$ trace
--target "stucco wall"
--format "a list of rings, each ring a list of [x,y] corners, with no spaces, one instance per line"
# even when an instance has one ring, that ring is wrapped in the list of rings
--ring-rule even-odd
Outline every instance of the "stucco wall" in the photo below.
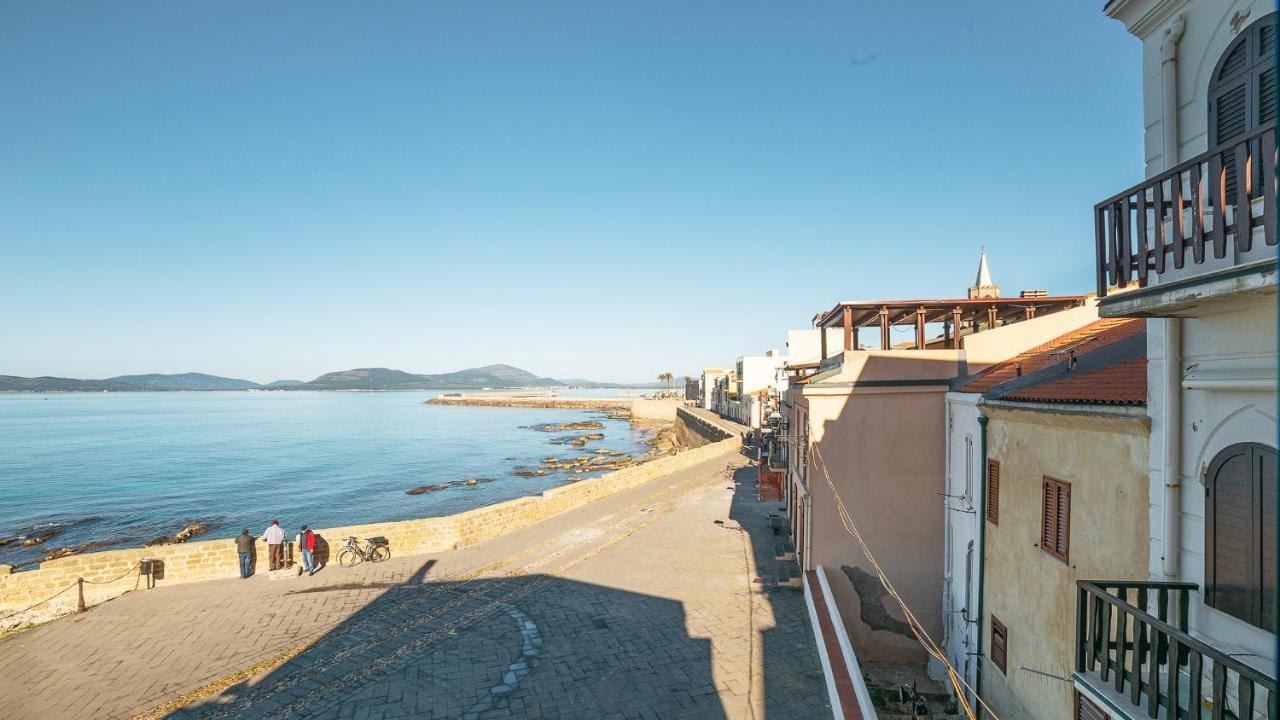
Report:
[[[906,601],[934,638],[941,635],[943,516],[937,493],[943,489],[943,389],[909,387],[862,389],[852,395],[806,395],[801,402],[807,406],[811,437],[816,450],[810,453],[808,487],[813,498],[811,558],[815,566],[825,567],[839,610],[860,658],[867,660],[924,660],[925,654],[905,626],[905,619],[896,604],[866,577],[874,571],[854,539],[842,527],[826,477],[830,476],[857,527]],[[859,576],[864,584],[862,594],[854,588]]]
[[[974,687],[976,676],[977,625],[968,619],[976,617],[979,586],[977,575],[982,550],[978,530],[981,513],[978,506],[983,478],[980,417],[976,404],[979,394],[951,392],[946,395],[948,436],[947,441],[946,496],[938,500],[945,508],[944,584],[943,608],[944,624],[942,644],[952,664]],[[935,662],[934,673],[939,675],[942,668]],[[967,553],[972,542],[972,557]]]
[[[1032,411],[984,410],[991,419],[988,428],[988,457],[1001,462],[998,524],[986,524],[983,629],[983,695],[1001,717],[1023,717],[1041,720],[1069,720],[1072,707],[1072,684],[1035,674],[1032,670],[1069,680],[1073,669],[1077,579],[1144,578],[1148,561],[1148,532],[1147,423],[1145,418],[1112,418]],[[1040,549],[1042,477],[1047,476],[1071,483],[1069,564],[1061,561]],[[990,628],[993,615],[1008,628],[1007,672],[1002,672],[990,662]]]
[[[1205,470],[1216,454],[1233,443],[1256,442],[1275,448],[1278,430],[1275,386],[1277,370],[1275,294],[1220,299],[1205,305],[1197,317],[1182,319],[1182,363],[1178,373],[1193,386],[1182,390],[1180,467],[1178,573],[1172,577],[1164,574],[1161,559],[1165,552],[1162,527],[1164,502],[1163,419],[1164,396],[1160,389],[1166,355],[1166,328],[1162,320],[1148,323],[1148,384],[1151,389],[1149,409],[1152,418],[1150,518],[1151,536],[1150,578],[1194,582],[1203,588],[1205,561]],[[1273,636],[1203,604],[1201,592],[1196,594],[1191,616],[1192,629],[1234,652],[1253,653],[1265,666],[1274,655]],[[1265,379],[1260,388],[1206,389],[1196,386],[1197,382],[1249,377]]]
[[[332,528],[316,529],[335,553],[341,540],[347,536],[388,538],[394,555],[408,555],[440,552],[475,544],[698,463],[738,451],[739,441],[735,438],[553,489],[539,495],[517,499],[450,516]],[[233,540],[226,539],[153,547],[88,553],[42,563],[39,569],[0,575],[0,617],[15,612],[74,584],[79,576],[92,583],[107,581],[136,568],[142,558],[158,559],[164,563],[164,579],[157,582],[157,588],[177,584],[238,576],[238,559]],[[0,622],[0,628],[47,620],[75,610],[77,597],[75,588],[48,603]],[[86,602],[91,606],[139,587],[136,573],[110,584],[87,584],[85,590]]]

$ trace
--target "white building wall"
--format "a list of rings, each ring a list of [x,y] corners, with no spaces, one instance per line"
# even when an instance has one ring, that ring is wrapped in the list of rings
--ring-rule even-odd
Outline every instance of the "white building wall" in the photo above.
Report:
[[[1244,442],[1257,442],[1274,448],[1279,427],[1276,415],[1277,353],[1275,294],[1231,297],[1202,308],[1200,317],[1182,319],[1182,361],[1180,372],[1183,379],[1180,444],[1178,573],[1171,575],[1164,573],[1163,513],[1165,480],[1163,411],[1165,400],[1161,385],[1166,356],[1164,321],[1151,321],[1148,330],[1148,410],[1152,420],[1150,450],[1151,476],[1151,579],[1192,582],[1203,588],[1205,563],[1205,472],[1216,454],[1229,445]],[[1267,659],[1268,666],[1274,654],[1273,636],[1197,601],[1192,604],[1192,631],[1213,639],[1214,643]],[[1202,388],[1225,380],[1250,378],[1261,387],[1226,390]]]
[[[821,347],[821,331],[817,329],[788,330],[787,339],[787,358],[790,363],[798,365],[803,364],[816,363],[820,361]],[[827,358],[840,354],[843,349],[843,328],[827,328]]]
[[[977,662],[974,653],[978,652],[977,598],[980,591],[978,574],[982,553],[979,531],[983,516],[978,506],[980,487],[983,478],[982,435],[977,406],[979,394],[949,392],[946,396],[946,495],[944,500],[946,529],[944,551],[943,646],[950,662],[964,677],[971,687],[976,687]],[[942,668],[936,661],[931,667],[932,674],[941,675]]]
[[[1242,295],[1209,301],[1192,310],[1196,317],[1182,319],[1181,405],[1178,505],[1177,573],[1165,573],[1164,489],[1170,475],[1164,467],[1164,378],[1166,357],[1166,324],[1153,319],[1148,326],[1148,411],[1151,418],[1150,465],[1151,579],[1193,582],[1204,588],[1205,506],[1204,472],[1215,454],[1229,444],[1253,441],[1276,447],[1276,298],[1274,291],[1260,295]],[[1142,42],[1144,129],[1144,158],[1148,177],[1208,150],[1208,87],[1216,64],[1237,33],[1275,10],[1272,0],[1114,0],[1106,10]],[[1274,636],[1205,606],[1202,601],[1192,604],[1191,630],[1217,646],[1240,651],[1242,659],[1269,670],[1274,653]],[[1170,115],[1164,101],[1162,45],[1179,17],[1184,31],[1177,45],[1177,158],[1166,157],[1162,141]],[[1258,387],[1227,390],[1204,387],[1215,378],[1252,378],[1265,377]],[[1102,196],[1123,188],[1107,188]]]

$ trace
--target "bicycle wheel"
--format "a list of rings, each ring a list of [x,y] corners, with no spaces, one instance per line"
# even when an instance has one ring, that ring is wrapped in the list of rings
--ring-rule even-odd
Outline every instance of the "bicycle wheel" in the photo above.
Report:
[[[373,547],[370,553],[370,560],[373,562],[381,562],[390,558],[390,552],[388,547],[381,545]]]
[[[359,555],[350,549],[343,549],[338,555],[338,562],[341,567],[351,567],[359,563],[361,559]]]

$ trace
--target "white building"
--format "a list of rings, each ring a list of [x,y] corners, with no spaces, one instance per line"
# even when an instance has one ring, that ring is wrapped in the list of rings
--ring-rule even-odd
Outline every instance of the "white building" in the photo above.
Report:
[[[715,411],[717,386],[718,382],[727,375],[730,371],[719,368],[709,368],[703,370],[701,378],[700,388],[701,396],[699,404],[702,408]]]
[[[763,356],[744,356],[737,359],[736,366],[734,396],[726,405],[723,414],[744,425],[755,428],[760,428],[764,408],[772,399],[776,400],[787,389],[788,381],[785,369],[787,358],[776,350],[767,351]]]
[[[1084,619],[1106,611],[1113,623],[1080,625],[1074,679],[1078,702],[1089,717],[1146,718],[1147,693],[1173,694],[1182,709],[1194,704],[1212,712],[1275,718],[1276,682],[1272,674],[1276,637],[1276,341],[1275,65],[1276,17],[1270,0],[1112,0],[1104,10],[1142,41],[1146,179],[1096,207],[1098,283],[1103,317],[1148,317],[1148,377],[1150,422],[1150,578],[1106,578],[1080,589],[1077,605]],[[1148,657],[1142,674],[1157,683],[1135,689],[1132,677],[1103,677],[1106,660],[1132,662],[1134,628],[1148,628],[1148,637],[1184,650],[1176,666],[1166,653]],[[1168,622],[1159,628],[1146,621],[1143,610]],[[1139,286],[1122,293],[1113,290],[1131,284]],[[1166,210],[1180,201],[1180,213]]]

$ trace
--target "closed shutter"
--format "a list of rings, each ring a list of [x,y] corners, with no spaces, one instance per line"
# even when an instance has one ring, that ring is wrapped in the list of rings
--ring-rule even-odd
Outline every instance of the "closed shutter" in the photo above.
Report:
[[[1277,538],[1276,521],[1276,452],[1259,444],[1247,443],[1228,447],[1215,457],[1207,473],[1206,572],[1206,603],[1212,607],[1269,631],[1274,631]]]
[[[1074,712],[1073,716],[1075,720],[1110,720],[1108,715],[1095,703],[1077,690],[1074,693]]]
[[[1254,22],[1226,49],[1215,67],[1208,90],[1209,147],[1214,148],[1242,137],[1274,119],[1276,98],[1275,37],[1274,24],[1277,16],[1273,13]],[[1243,169],[1236,169],[1233,152],[1226,152],[1221,156],[1226,188],[1226,200],[1223,205],[1234,205],[1236,200],[1237,175]],[[1217,178],[1209,178],[1210,182],[1216,187]]]
[[[1065,562],[1069,561],[1070,517],[1070,484],[1045,476],[1042,481],[1042,523],[1041,546],[1044,551]]]
[[[1007,673],[1007,659],[1008,633],[1007,628],[993,615],[991,621],[990,660],[1003,673]]]
[[[993,460],[987,460],[987,469],[986,516],[988,521],[993,524],[998,524],[999,508],[1000,470],[1000,462]]]

